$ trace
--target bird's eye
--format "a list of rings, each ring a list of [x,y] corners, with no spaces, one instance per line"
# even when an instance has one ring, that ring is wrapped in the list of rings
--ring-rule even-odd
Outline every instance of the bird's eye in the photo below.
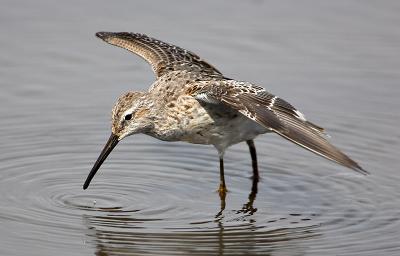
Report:
[[[127,120],[131,120],[132,116],[132,114],[127,114],[124,119]]]

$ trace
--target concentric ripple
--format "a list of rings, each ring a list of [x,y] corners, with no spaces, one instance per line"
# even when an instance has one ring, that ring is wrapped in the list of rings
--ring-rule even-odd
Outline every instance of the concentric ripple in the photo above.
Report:
[[[0,36],[0,121],[0,256],[163,255],[363,255],[400,255],[400,129],[400,85],[400,51],[399,16],[395,1],[318,1],[229,1],[142,1],[126,1],[118,5],[107,1],[37,1],[8,1],[1,5],[0,18],[3,30]],[[372,174],[365,177],[322,159],[272,134],[261,136],[256,140],[261,179],[257,184],[251,180],[251,166],[249,153],[245,142],[228,149],[225,159],[226,179],[229,191],[225,198],[220,198],[216,191],[219,179],[217,153],[211,146],[164,142],[142,135],[125,138],[114,150],[98,172],[87,190],[82,190],[82,185],[109,135],[109,111],[118,95],[128,90],[147,90],[154,78],[151,70],[144,62],[116,48],[108,47],[92,35],[97,31],[106,28],[144,33],[179,45],[194,51],[222,71],[226,76],[257,83],[298,107],[311,121],[323,126],[332,137],[332,142],[365,167]]]
[[[400,214],[396,209],[400,197],[394,180],[380,180],[374,175],[364,177],[336,167],[311,156],[296,155],[298,149],[268,136],[257,141],[262,179],[258,184],[251,180],[251,168],[246,145],[235,146],[226,155],[226,172],[229,192],[223,201],[215,191],[218,184],[217,153],[210,147],[177,143],[164,143],[145,136],[134,136],[119,145],[104,164],[88,189],[83,192],[82,185],[107,136],[102,137],[98,135],[85,138],[85,134],[74,129],[54,130],[45,126],[41,130],[47,130],[45,139],[38,134],[9,139],[12,143],[1,159],[0,199],[0,219],[3,223],[3,228],[12,234],[4,243],[3,252],[12,255],[13,244],[28,238],[31,242],[20,244],[28,248],[31,244],[48,248],[55,252],[60,248],[76,250],[95,250],[101,255],[161,253],[165,255],[174,255],[184,252],[197,255],[246,253],[250,256],[278,250],[292,256],[297,252],[318,253],[340,245],[346,252],[356,252],[361,244],[365,250],[374,251],[365,243],[380,242],[387,250],[396,249],[397,237],[391,235],[399,226]],[[293,156],[289,164],[284,164],[285,156],[273,155],[288,149]],[[95,127],[101,125],[88,123],[84,126],[94,129],[94,134],[103,134]],[[272,142],[276,148],[275,153],[267,150]],[[388,234],[381,238],[376,236],[376,232]],[[25,232],[16,232],[22,224]],[[379,187],[378,182],[385,182],[385,188]]]

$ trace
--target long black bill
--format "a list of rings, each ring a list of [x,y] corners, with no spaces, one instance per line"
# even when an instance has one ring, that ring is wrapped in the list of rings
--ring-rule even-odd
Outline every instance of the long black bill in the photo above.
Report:
[[[118,143],[119,142],[118,137],[119,136],[115,135],[112,133],[103,149],[94,165],[89,174],[83,186],[83,189],[87,189],[92,179],[102,164],[113,149]]]

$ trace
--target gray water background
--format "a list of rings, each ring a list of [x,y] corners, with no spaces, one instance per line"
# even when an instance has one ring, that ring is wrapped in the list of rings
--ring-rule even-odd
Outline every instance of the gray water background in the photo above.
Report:
[[[400,255],[400,249],[400,145],[400,113],[400,1],[171,1],[2,1],[0,10],[0,255],[293,255]],[[129,137],[116,148],[86,191],[81,187],[110,132],[110,111],[117,97],[125,91],[147,89],[155,78],[148,64],[132,54],[106,44],[93,36],[96,31],[125,31],[140,32],[191,50],[210,62],[229,77],[256,83],[294,104],[311,120],[327,129],[332,142],[360,163],[371,175],[364,177],[316,156],[274,135],[260,136],[256,141],[262,179],[259,183],[256,198],[251,205],[251,167],[249,154],[245,143],[233,146],[226,154],[226,177],[229,190],[223,212],[216,189],[218,185],[218,164],[216,150],[210,146],[162,142],[143,135]]]

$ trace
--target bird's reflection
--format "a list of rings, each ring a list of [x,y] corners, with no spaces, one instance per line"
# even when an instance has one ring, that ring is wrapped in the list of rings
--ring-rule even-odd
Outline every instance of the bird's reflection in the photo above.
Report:
[[[254,217],[257,210],[254,205],[258,189],[258,179],[252,179],[252,186],[246,203],[239,210],[233,210],[226,212],[226,195],[220,197],[220,210],[215,216],[214,221],[207,222],[207,227],[190,226],[189,228],[182,230],[172,228],[156,229],[161,232],[146,231],[146,225],[151,226],[163,220],[135,218],[136,212],[125,212],[121,208],[119,213],[114,210],[104,216],[104,212],[90,211],[91,215],[83,215],[84,221],[88,229],[87,234],[90,240],[89,244],[94,243],[96,248],[95,255],[143,255],[148,253],[164,255],[167,250],[169,255],[183,254],[188,255],[229,255],[233,254],[260,255],[256,253],[262,251],[264,255],[274,255],[276,250],[283,252],[278,248],[290,248],[284,255],[304,255],[300,240],[318,235],[314,232],[315,227],[288,228],[283,226],[275,229],[265,229],[266,224],[239,218],[244,217]],[[226,216],[236,215],[240,220],[226,220]]]
[[[254,201],[255,201],[258,190],[258,186],[259,178],[257,177],[253,177],[252,180],[252,184],[251,191],[248,197],[248,201],[247,203],[243,205],[242,209],[237,211],[237,213],[246,213],[252,215],[257,211],[257,208],[254,208]]]
[[[215,221],[217,222],[218,226],[218,255],[225,255],[225,245],[224,236],[225,238],[224,230],[223,213],[226,207],[226,193],[222,194],[220,194],[220,210],[215,216]],[[257,211],[257,208],[254,208],[254,203],[258,190],[258,186],[259,178],[257,177],[252,177],[252,184],[250,193],[248,197],[248,201],[244,204],[243,205],[241,209],[237,210],[236,209],[236,214],[240,214],[242,213],[252,215]],[[250,224],[252,227],[249,229],[255,229],[254,224]],[[264,255],[268,255],[270,254],[266,254]]]
[[[250,193],[248,197],[248,201],[244,204],[242,208],[236,211],[236,213],[245,213],[251,215],[253,215],[257,210],[258,209],[253,207],[254,203],[258,190],[259,177],[253,177],[252,180],[252,184]],[[220,210],[215,216],[216,219],[220,218],[222,215],[226,207],[226,194],[220,194]]]

